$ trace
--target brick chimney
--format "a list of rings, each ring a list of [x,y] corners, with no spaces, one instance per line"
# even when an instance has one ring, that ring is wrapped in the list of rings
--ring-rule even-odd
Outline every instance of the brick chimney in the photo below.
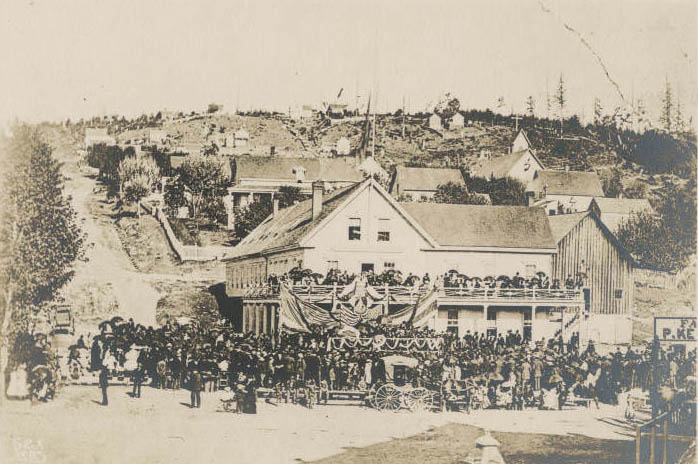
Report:
[[[322,204],[323,200],[324,182],[319,180],[312,183],[312,221],[316,220],[322,212],[323,205]]]
[[[272,217],[276,217],[278,215],[279,209],[279,203],[280,201],[278,197],[274,197],[273,200],[273,212]]]

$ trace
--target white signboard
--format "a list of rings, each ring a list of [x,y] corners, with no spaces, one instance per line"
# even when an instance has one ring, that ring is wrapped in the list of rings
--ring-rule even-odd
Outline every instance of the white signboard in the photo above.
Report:
[[[696,342],[696,317],[655,317],[655,335],[660,342],[675,342],[679,343],[692,342]]]

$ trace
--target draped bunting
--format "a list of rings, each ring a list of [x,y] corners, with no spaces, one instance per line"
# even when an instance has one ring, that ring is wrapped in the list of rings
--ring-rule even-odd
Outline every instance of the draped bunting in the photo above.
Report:
[[[435,351],[440,349],[443,341],[439,338],[395,338],[375,337],[371,338],[365,337],[333,337],[329,339],[328,350],[340,350],[344,348],[359,349],[370,349],[396,351],[408,350],[413,349]]]
[[[339,324],[338,320],[333,317],[331,313],[311,303],[306,302],[297,297],[286,285],[282,284],[280,290],[279,327],[286,330],[302,332],[310,332],[310,325],[320,325],[325,326]]]
[[[403,309],[386,317],[387,321],[390,325],[399,325],[403,323],[408,323],[416,327],[421,327],[427,324],[429,320],[429,316],[433,314],[436,309],[436,301],[438,293],[436,287],[432,287],[429,292],[425,295],[414,305]]]
[[[286,284],[280,284],[280,300],[279,323],[281,328],[292,331],[310,332],[310,326],[317,325],[328,327],[333,325],[340,326],[344,325],[353,327],[362,322],[375,320],[382,316],[387,300],[387,296],[382,295],[362,278],[358,278],[335,293],[331,292],[317,301],[332,308],[325,309],[317,304],[305,300],[299,296]],[[395,326],[406,322],[418,327],[425,325],[436,308],[436,290],[434,286],[427,293],[414,304],[386,317],[387,323]]]

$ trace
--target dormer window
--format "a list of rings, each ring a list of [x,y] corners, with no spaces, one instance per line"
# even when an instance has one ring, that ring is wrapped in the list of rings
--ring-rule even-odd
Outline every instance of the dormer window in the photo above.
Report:
[[[527,171],[529,170],[531,166],[530,159],[527,159],[525,162],[524,166],[524,170]]]
[[[306,172],[305,168],[301,166],[299,166],[294,168],[292,172],[294,173],[296,178],[296,182],[299,183],[305,182],[306,178],[305,176]]]

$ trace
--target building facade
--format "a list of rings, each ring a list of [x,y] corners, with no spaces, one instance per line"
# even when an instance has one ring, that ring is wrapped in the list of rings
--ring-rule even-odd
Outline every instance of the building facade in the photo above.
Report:
[[[582,274],[585,284],[584,291],[585,307],[588,311],[588,316],[577,319],[571,329],[576,329],[582,338],[593,340],[597,343],[620,344],[629,344],[632,340],[632,313],[634,302],[634,283],[633,268],[634,262],[631,256],[618,242],[613,234],[593,211],[553,216],[549,218],[552,232],[557,243],[557,252],[552,261],[552,276],[562,282],[570,278],[576,279],[578,275]]]

